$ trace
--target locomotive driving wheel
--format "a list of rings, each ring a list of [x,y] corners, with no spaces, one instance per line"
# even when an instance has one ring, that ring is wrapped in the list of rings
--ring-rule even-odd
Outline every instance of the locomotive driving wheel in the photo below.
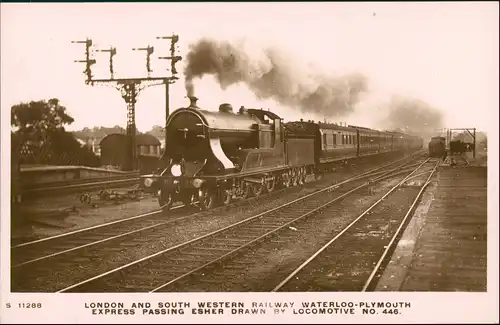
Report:
[[[276,180],[274,176],[271,176],[266,180],[265,185],[266,183],[266,188],[269,193],[273,191],[275,187],[276,183]]]
[[[169,211],[173,203],[173,198],[172,193],[164,189],[160,189],[159,191],[158,189],[158,200],[160,207],[163,211]]]
[[[226,206],[230,204],[232,199],[232,194],[230,190],[228,189],[223,189],[221,192],[221,196],[222,204]]]
[[[252,187],[253,192],[255,197],[256,197],[260,196],[263,192],[264,188],[264,185],[262,184],[253,184]]]
[[[317,182],[318,181],[322,179],[324,175],[323,176],[323,171],[319,169],[316,169],[314,172],[314,178]]]
[[[282,174],[282,180],[283,186],[287,188],[292,186],[292,180],[291,171],[288,171]]]
[[[251,186],[246,181],[242,180],[241,180],[236,190],[236,194],[237,198],[246,199],[250,197],[251,193]]]
[[[205,210],[213,208],[215,205],[217,197],[216,192],[215,190],[205,187],[206,188],[202,188],[198,191],[199,205],[199,206],[201,210]]]
[[[298,178],[298,182],[301,186],[302,185],[306,183],[306,178],[307,176],[305,167],[303,167],[299,170]]]
[[[291,186],[294,187],[298,185],[299,185],[299,172],[298,170],[294,168],[291,172]]]
[[[190,206],[193,203],[194,199],[194,194],[192,193],[188,193],[190,194],[183,194],[181,198],[181,199],[183,203],[186,207]]]

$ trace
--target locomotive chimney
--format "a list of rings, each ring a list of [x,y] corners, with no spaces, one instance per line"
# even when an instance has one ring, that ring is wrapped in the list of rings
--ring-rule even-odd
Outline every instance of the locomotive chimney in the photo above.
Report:
[[[198,98],[194,96],[188,96],[189,100],[190,100],[190,104],[189,107],[195,108],[199,108],[197,106],[197,102]]]

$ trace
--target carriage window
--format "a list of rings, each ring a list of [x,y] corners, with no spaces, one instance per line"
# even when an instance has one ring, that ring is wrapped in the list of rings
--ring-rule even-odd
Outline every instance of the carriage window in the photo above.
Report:
[[[323,146],[326,147],[327,145],[327,141],[326,134],[323,134]]]

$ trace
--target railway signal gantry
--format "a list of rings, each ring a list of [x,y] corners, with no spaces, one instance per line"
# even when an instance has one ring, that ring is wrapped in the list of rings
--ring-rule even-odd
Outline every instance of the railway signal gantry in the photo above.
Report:
[[[135,137],[136,133],[135,114],[135,105],[139,92],[147,87],[164,84],[165,86],[165,104],[166,118],[168,118],[169,112],[169,85],[174,83],[178,79],[175,64],[183,58],[175,55],[176,49],[176,44],[179,39],[178,35],[174,35],[157,37],[157,39],[163,39],[170,40],[170,56],[164,57],[158,57],[158,59],[163,59],[170,60],[171,64],[170,72],[170,76],[151,77],[151,56],[154,52],[154,47],[149,45],[143,48],[133,48],[134,51],[146,51],[146,63],[147,77],[127,78],[115,78],[115,73],[113,65],[113,57],[118,54],[116,48],[112,47],[108,49],[96,49],[95,52],[105,52],[109,53],[109,66],[110,78],[95,79],[92,73],[92,65],[96,64],[96,60],[92,56],[91,48],[93,44],[92,39],[87,39],[84,41],[72,41],[72,43],[78,43],[85,44],[85,60],[75,60],[75,62],[81,63],[85,63],[85,68],[84,73],[86,77],[85,83],[93,86],[97,84],[113,84],[115,88],[119,90],[127,105],[127,138],[128,140],[127,149],[128,156],[126,170],[137,170],[137,163]]]

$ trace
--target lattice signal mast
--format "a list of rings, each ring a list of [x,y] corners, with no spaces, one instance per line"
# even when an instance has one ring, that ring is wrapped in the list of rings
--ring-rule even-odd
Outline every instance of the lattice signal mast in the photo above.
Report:
[[[85,60],[75,60],[75,62],[84,63],[86,67],[84,71],[86,78],[85,83],[93,86],[97,84],[112,83],[121,93],[127,105],[127,115],[128,163],[125,167],[126,170],[138,170],[135,138],[136,134],[135,113],[135,105],[139,92],[148,87],[163,84],[165,85],[165,106],[166,118],[168,118],[169,112],[169,85],[175,82],[178,78],[176,76],[177,72],[175,65],[178,61],[182,60],[182,56],[175,56],[176,44],[179,39],[178,35],[169,36],[156,37],[159,39],[168,39],[171,41],[170,52],[170,56],[166,57],[158,57],[158,59],[166,59],[171,61],[170,75],[161,77],[151,77],[151,56],[154,52],[154,47],[149,45],[143,48],[133,48],[134,51],[146,51],[146,65],[147,77],[129,78],[115,78],[115,73],[113,65],[113,57],[118,54],[116,48],[112,47],[108,49],[94,50],[97,52],[105,52],[109,53],[109,64],[110,78],[106,79],[94,79],[92,73],[92,65],[96,64],[96,60],[91,56],[92,39],[87,39],[84,41],[71,41],[74,43],[85,44]]]

